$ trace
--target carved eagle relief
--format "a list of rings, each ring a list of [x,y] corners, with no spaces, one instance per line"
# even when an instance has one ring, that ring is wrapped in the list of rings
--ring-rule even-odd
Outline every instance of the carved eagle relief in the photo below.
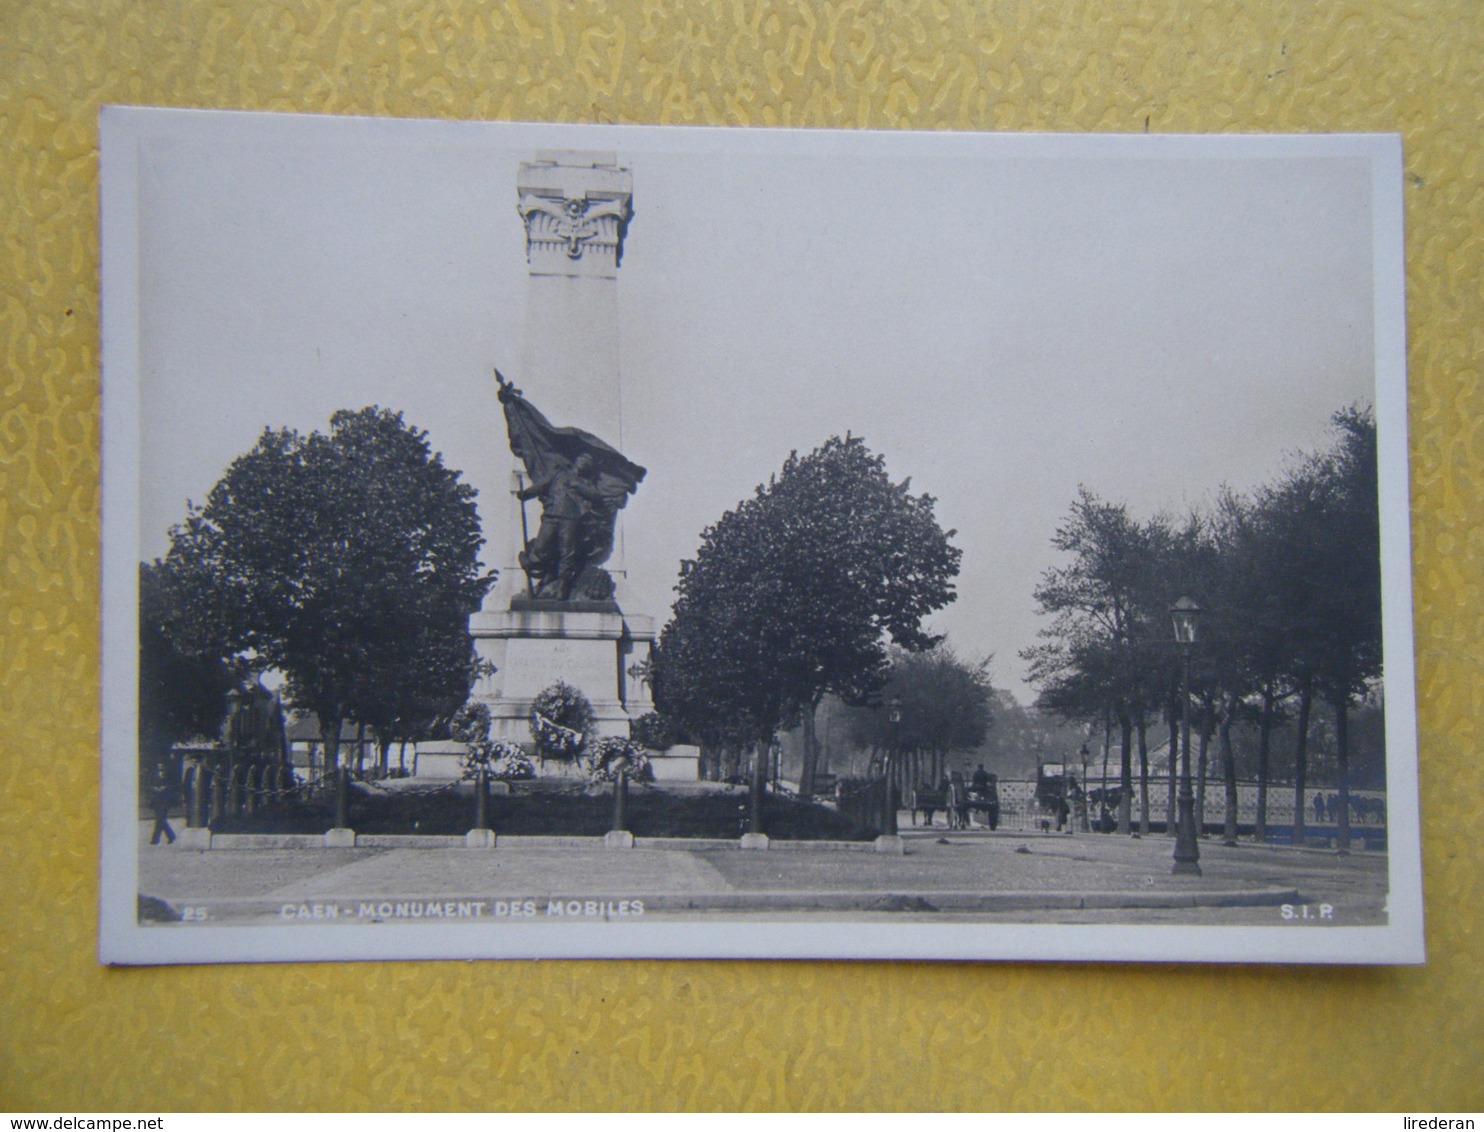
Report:
[[[622,244],[629,215],[628,202],[618,200],[588,200],[584,198],[567,198],[560,201],[532,193],[524,193],[517,207],[526,225],[529,244],[552,243],[565,245],[567,257],[580,260],[588,243],[615,248],[615,256],[621,256]]]

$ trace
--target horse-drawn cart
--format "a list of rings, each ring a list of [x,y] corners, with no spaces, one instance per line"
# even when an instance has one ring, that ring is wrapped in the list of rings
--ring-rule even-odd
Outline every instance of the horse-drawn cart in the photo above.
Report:
[[[911,813],[911,821],[914,826],[918,825],[919,814],[923,819],[922,824],[932,826],[934,813],[947,810],[947,791],[922,784],[910,790],[909,806]]]
[[[910,806],[913,826],[917,826],[920,814],[923,825],[932,826],[934,814],[940,811],[947,815],[949,829],[969,829],[973,822],[973,815],[978,814],[984,825],[993,831],[999,824],[1000,802],[996,785],[992,781],[981,786],[958,786],[959,799],[955,812],[950,802],[951,788],[934,788],[922,783],[910,792]]]

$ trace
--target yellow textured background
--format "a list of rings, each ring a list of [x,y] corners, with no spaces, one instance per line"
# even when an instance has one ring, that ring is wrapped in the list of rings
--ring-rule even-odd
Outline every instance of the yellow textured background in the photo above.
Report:
[[[522,3],[0,0],[0,349],[0,1089],[0,1109],[371,1107],[1477,1108],[1484,1106],[1480,764],[1484,441],[1480,403],[1484,260],[1484,7],[1475,0],[1117,3],[867,2]],[[106,970],[95,965],[98,615],[98,354],[96,110],[103,102],[430,117],[848,127],[1135,131],[1395,130],[1405,135],[1414,536],[1429,966],[1404,970],[1194,969],[1098,966],[706,963],[374,964]]]

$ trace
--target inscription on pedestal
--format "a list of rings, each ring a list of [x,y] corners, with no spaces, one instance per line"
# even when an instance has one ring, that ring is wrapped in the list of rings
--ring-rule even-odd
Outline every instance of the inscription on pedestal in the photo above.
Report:
[[[516,639],[507,643],[504,696],[515,698],[533,698],[543,690],[560,680],[585,691],[592,698],[618,698],[614,644],[610,641],[589,640]]]

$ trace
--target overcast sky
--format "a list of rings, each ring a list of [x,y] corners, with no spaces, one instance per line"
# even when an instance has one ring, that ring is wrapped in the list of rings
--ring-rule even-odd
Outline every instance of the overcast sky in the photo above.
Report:
[[[490,369],[498,364],[540,409],[543,393],[520,379],[527,273],[514,187],[517,165],[544,148],[610,149],[633,171],[635,213],[618,279],[624,414],[620,448],[650,472],[625,514],[628,610],[666,619],[680,559],[695,554],[699,532],[799,450],[849,430],[885,456],[890,473],[939,498],[938,515],[964,553],[958,601],[929,622],[968,657],[994,653],[994,681],[1028,700],[1019,652],[1037,640],[1032,588],[1055,558],[1048,540],[1082,483],[1142,515],[1203,503],[1223,482],[1243,490],[1276,477],[1296,452],[1327,444],[1330,413],[1375,394],[1372,163],[1360,146],[1337,139],[999,136],[522,126],[176,113],[154,119],[139,153],[140,554],[162,555],[169,529],[267,425],[324,430],[334,409],[375,403],[401,410],[479,490],[486,527],[509,513],[499,499],[510,459]]]

